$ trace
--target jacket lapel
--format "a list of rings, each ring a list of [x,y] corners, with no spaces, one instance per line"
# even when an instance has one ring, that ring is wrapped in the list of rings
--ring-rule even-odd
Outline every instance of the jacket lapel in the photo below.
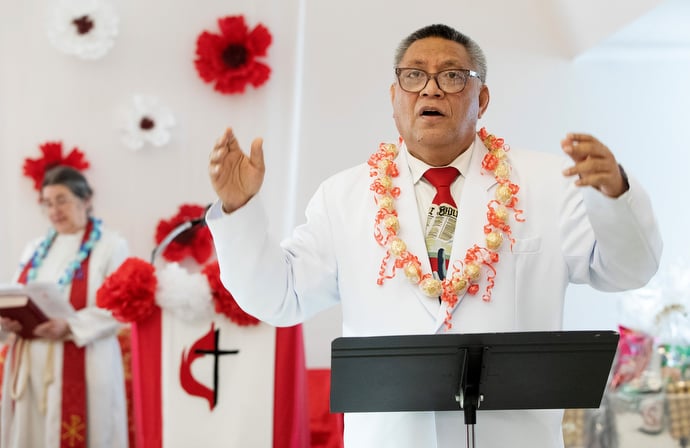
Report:
[[[414,254],[418,257],[422,267],[422,271],[427,273],[431,271],[430,261],[428,259],[423,227],[421,225],[412,176],[410,172],[407,158],[408,154],[406,150],[400,150],[398,158],[399,175],[398,183],[401,193],[397,201],[397,207],[400,225],[399,237],[406,242],[408,251]],[[408,281],[402,272],[398,274],[410,285],[418,299],[433,319],[438,319],[441,308],[437,299],[426,296],[417,286]]]

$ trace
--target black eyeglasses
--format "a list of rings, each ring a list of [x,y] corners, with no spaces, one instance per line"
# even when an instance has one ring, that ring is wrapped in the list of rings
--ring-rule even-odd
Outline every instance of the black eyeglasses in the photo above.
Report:
[[[473,77],[481,79],[479,74],[473,70],[465,69],[453,69],[445,70],[435,73],[428,73],[423,70],[415,68],[396,68],[395,71],[400,87],[405,91],[412,93],[416,93],[422,91],[427,85],[430,79],[434,79],[441,90],[446,93],[458,93],[464,90],[469,77]]]

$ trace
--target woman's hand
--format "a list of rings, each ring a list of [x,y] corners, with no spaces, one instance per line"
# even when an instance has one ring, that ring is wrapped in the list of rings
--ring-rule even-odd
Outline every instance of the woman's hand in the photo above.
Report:
[[[63,340],[71,334],[71,330],[66,320],[64,319],[51,319],[40,324],[34,329],[34,334],[36,337],[53,340]]]
[[[9,318],[4,317],[0,317],[0,329],[5,332],[18,333],[22,330],[22,326],[20,322]]]

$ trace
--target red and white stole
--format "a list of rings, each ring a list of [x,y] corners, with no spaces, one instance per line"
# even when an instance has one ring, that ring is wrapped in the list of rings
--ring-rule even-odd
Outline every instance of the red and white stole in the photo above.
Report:
[[[72,340],[64,340],[63,345],[63,360],[62,393],[61,397],[62,405],[60,436],[60,448],[87,448],[87,410],[85,356],[85,347],[78,347]],[[70,301],[75,310],[83,309],[87,305],[88,282],[88,271],[90,254],[83,260],[80,267],[75,273],[72,280],[70,294]],[[21,283],[26,284],[31,263],[29,261],[24,268],[18,280]],[[83,245],[88,239],[93,227],[93,221],[89,219],[81,244]]]

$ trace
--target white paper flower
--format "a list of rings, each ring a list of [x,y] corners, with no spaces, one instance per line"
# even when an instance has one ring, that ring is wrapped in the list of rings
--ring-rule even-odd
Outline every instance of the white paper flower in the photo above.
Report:
[[[115,38],[117,36],[119,19],[110,3],[103,0],[59,0],[49,21],[48,34],[50,41],[56,48],[68,54],[74,55],[83,59],[97,59],[102,57],[113,47]]]
[[[209,284],[207,279],[202,273],[190,273],[177,263],[171,263],[157,271],[158,283],[156,301],[160,307],[173,313],[182,320],[190,321],[213,318],[214,308]]]
[[[144,145],[147,142],[157,147],[163,146],[169,142],[171,137],[169,129],[175,125],[175,119],[170,110],[161,104],[157,98],[150,96],[135,95],[132,99],[131,105],[124,113],[122,128],[123,132],[122,139],[123,143],[129,148],[133,150],[141,149]]]

